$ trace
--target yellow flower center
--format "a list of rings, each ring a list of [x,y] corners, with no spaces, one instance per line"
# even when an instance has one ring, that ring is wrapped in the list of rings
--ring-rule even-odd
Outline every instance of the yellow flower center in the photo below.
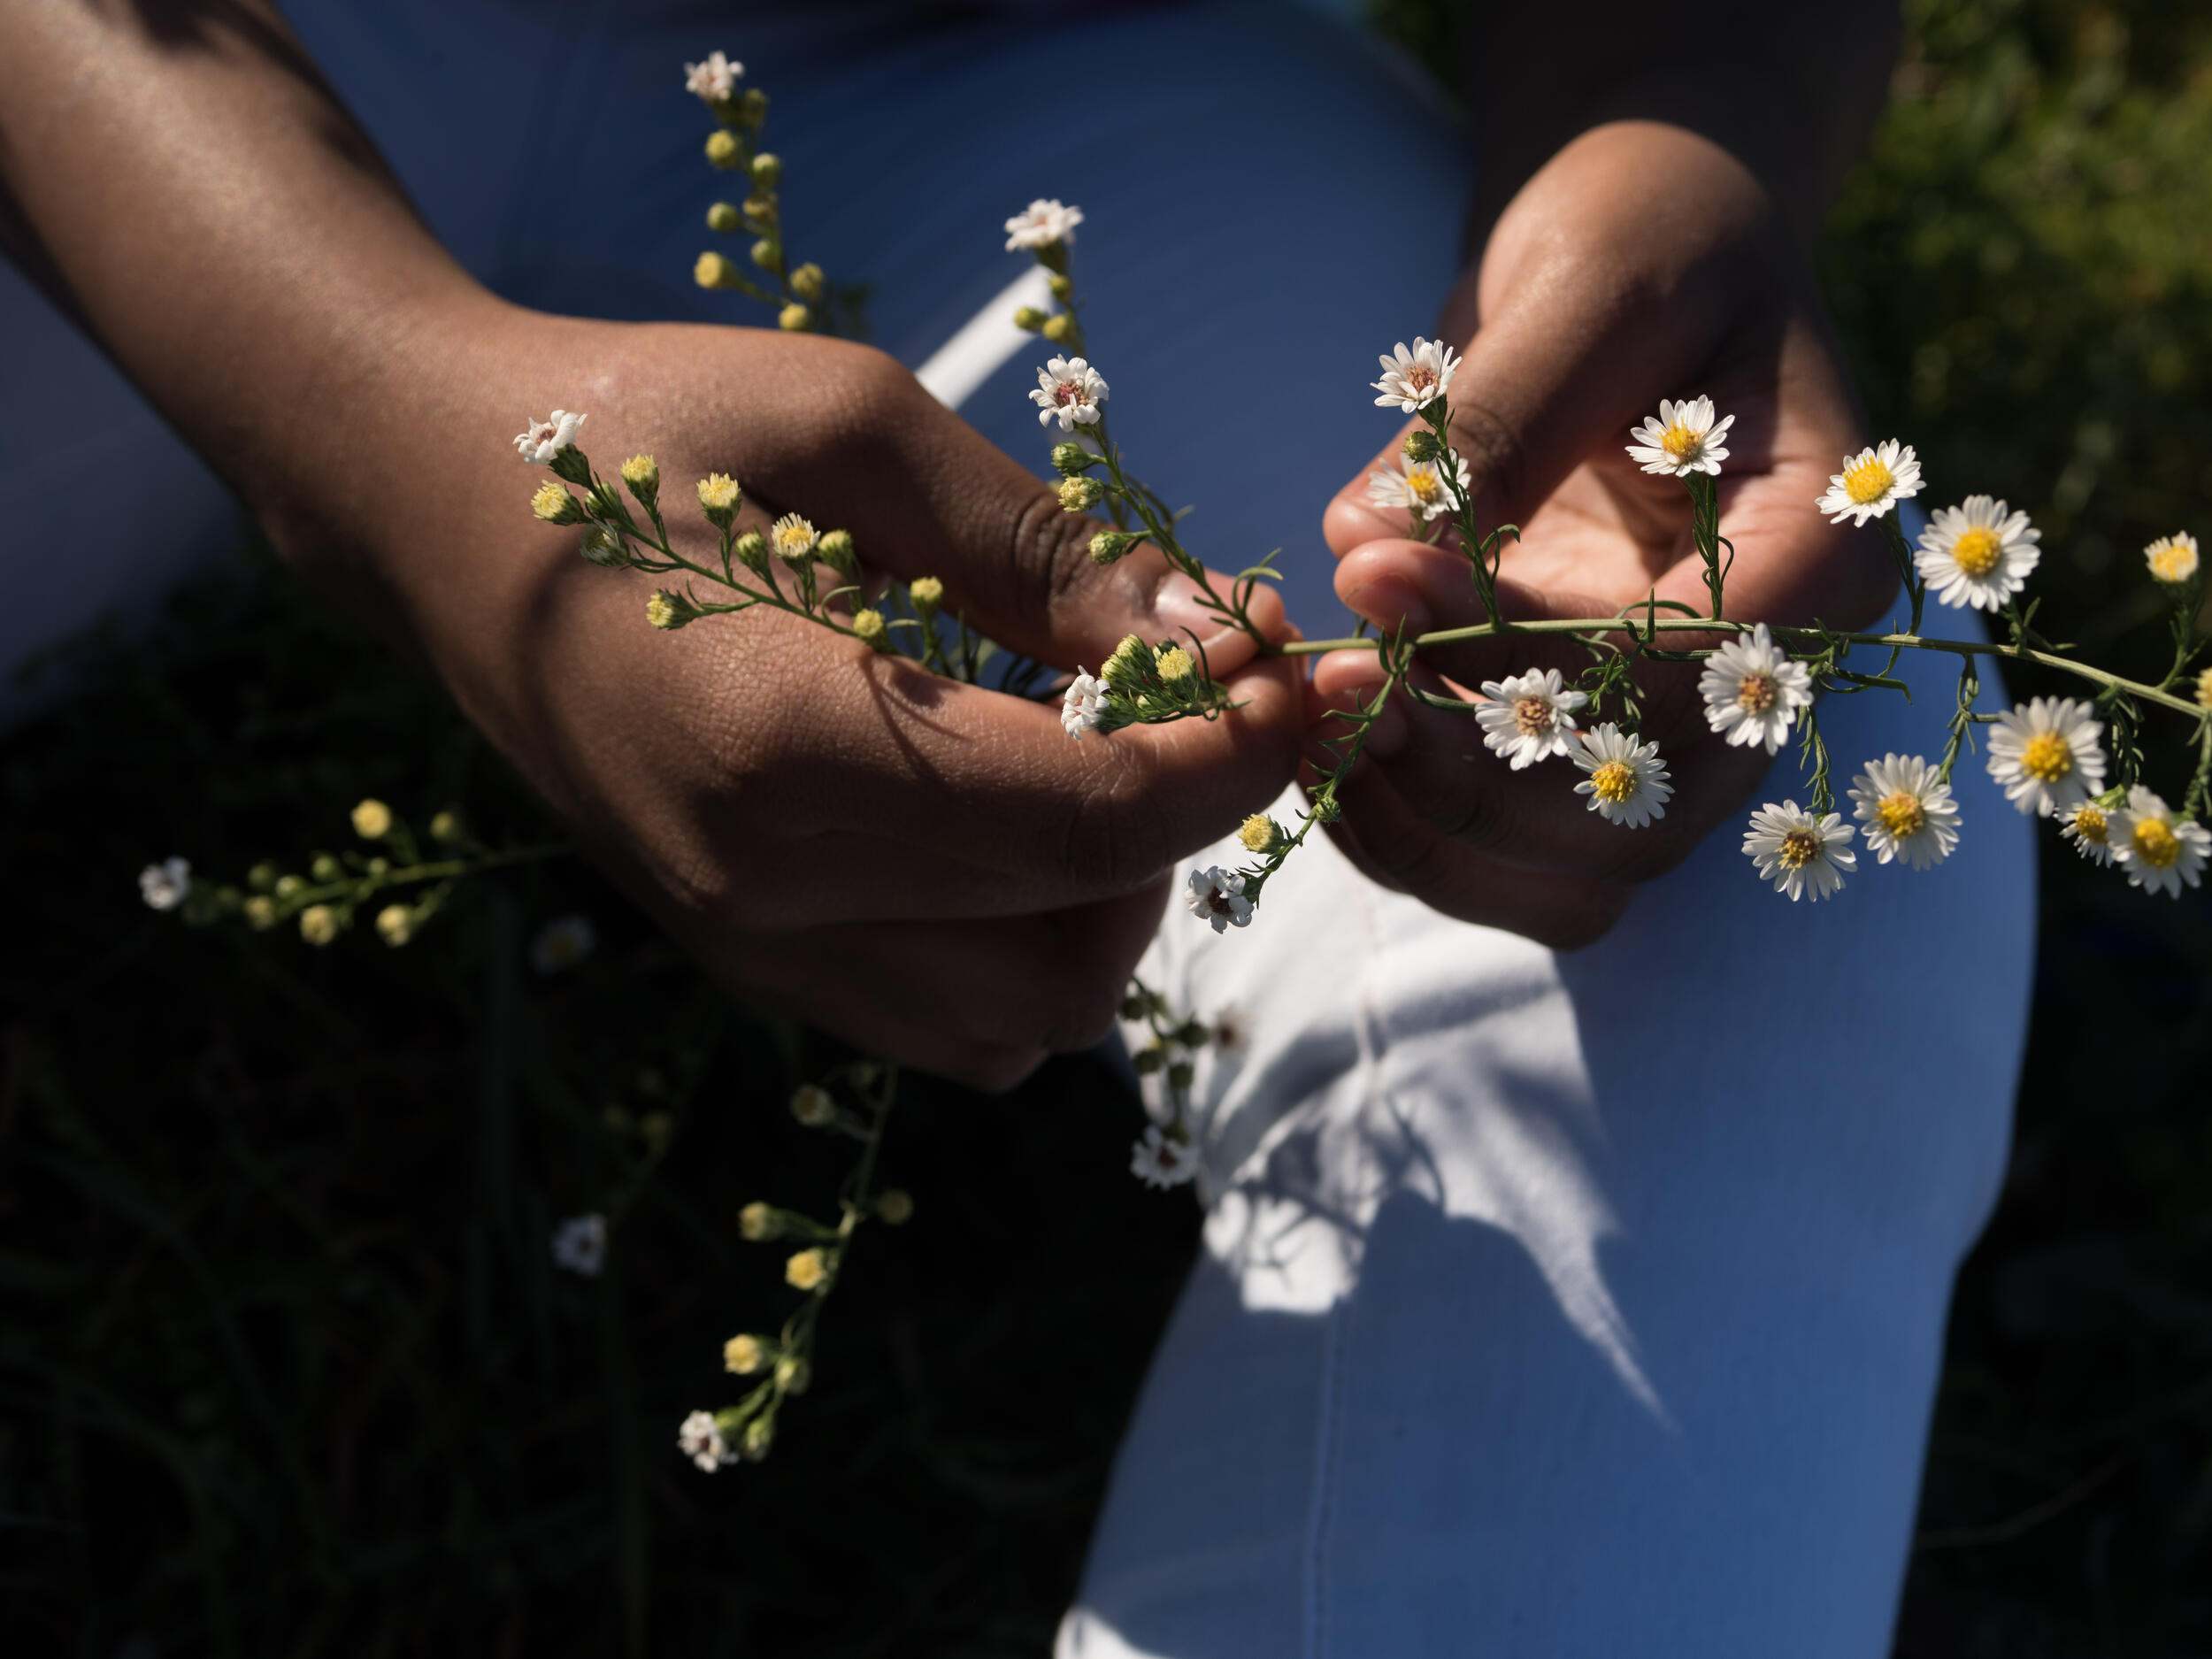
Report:
[[[1409,492],[1423,504],[1432,503],[1440,496],[1442,488],[1440,480],[1433,466],[1417,465],[1409,469],[1406,477]]]
[[[2056,783],[2073,771],[2074,761],[2070,747],[2062,736],[2053,732],[2040,732],[2030,738],[2021,750],[2020,765],[2029,777],[2046,784]]]
[[[2183,540],[2172,539],[2154,544],[2148,551],[2147,561],[2150,572],[2155,580],[2164,582],[2177,582],[2185,580],[2194,573],[2198,561],[2197,549],[2193,544]]]
[[[2099,845],[2106,844],[2108,838],[2108,821],[2106,812],[2093,803],[2085,803],[2077,811],[2072,820],[2072,827],[2077,837],[2083,841]]]
[[[2134,823],[2131,838],[2135,855],[2152,868],[2163,870],[2171,866],[2178,856],[2181,844],[2170,824],[2162,818],[2141,818]]]
[[[1777,687],[1772,676],[1763,673],[1747,674],[1740,681],[1736,700],[1742,710],[1752,714],[1763,714],[1773,707],[1777,699]]]
[[[815,539],[810,530],[801,525],[780,524],[774,527],[773,535],[778,552],[787,555],[806,551],[813,545]]]
[[[1551,703],[1544,698],[1532,695],[1518,698],[1514,704],[1515,726],[1523,735],[1540,736],[1550,731],[1553,725],[1553,711]]]
[[[1812,829],[1801,827],[1787,832],[1782,839],[1778,851],[1779,861],[1785,869],[1793,872],[1801,870],[1820,855],[1824,847],[1823,838]]]
[[[1678,464],[1693,457],[1701,447],[1702,436],[1678,422],[1669,426],[1662,437],[1660,448]]]
[[[1880,499],[1891,488],[1894,480],[1890,468],[1878,457],[1871,456],[1847,468],[1842,476],[1847,495],[1854,503],[1864,505]]]
[[[1908,839],[1920,832],[1926,824],[1925,810],[1920,799],[1910,792],[1898,791],[1883,798],[1875,807],[1875,818],[1893,840]]]
[[[1953,550],[1954,562],[1965,575],[1977,579],[1985,576],[1996,567],[2002,551],[2002,541],[1994,531],[1986,527],[1976,526],[1966,531],[1958,537]]]
[[[1619,804],[1628,800],[1635,792],[1637,780],[1635,772],[1629,765],[1620,760],[1609,760],[1598,767],[1592,774],[1591,781],[1595,798],[1609,804]]]

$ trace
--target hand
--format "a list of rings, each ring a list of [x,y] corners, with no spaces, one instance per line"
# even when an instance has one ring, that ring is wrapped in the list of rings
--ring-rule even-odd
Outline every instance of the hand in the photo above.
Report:
[[[1450,392],[1454,445],[1470,461],[1481,524],[1521,526],[1502,558],[1499,607],[1512,618],[1610,615],[1649,594],[1709,609],[1680,481],[1642,474],[1624,451],[1632,426],[1665,397],[1708,396],[1735,419],[1719,488],[1722,532],[1739,550],[1726,586],[1726,612],[1734,618],[1862,627],[1879,615],[1895,588],[1893,568],[1877,534],[1832,529],[1812,506],[1843,454],[1863,441],[1805,262],[1768,193],[1726,150],[1676,127],[1625,122],[1586,133],[1540,169],[1502,214],[1479,264],[1448,302],[1440,334],[1466,347]],[[1662,821],[1628,831],[1590,812],[1561,761],[1516,772],[1484,749],[1473,718],[1396,695],[1344,791],[1339,842],[1368,873],[1450,914],[1569,949],[1599,937],[1619,915],[1634,884],[1670,868],[1741,804],[1770,764],[1763,750],[1726,748],[1706,729],[1693,667],[1640,664],[1643,738],[1659,742],[1676,790]],[[1396,441],[1333,500],[1324,522],[1344,603],[1379,627],[1420,632],[1486,622],[1462,553],[1407,539],[1407,516],[1370,504],[1367,475],[1400,459]],[[1491,638],[1422,650],[1415,684],[1467,703],[1480,682],[1544,665],[1573,676],[1589,663],[1581,647],[1556,635]],[[1374,653],[1344,651],[1319,661],[1309,704],[1313,717],[1381,680]]]
[[[572,826],[591,856],[730,988],[890,1057],[991,1087],[1012,1083],[1050,1051],[1086,1047],[1109,1031],[1128,972],[1152,935],[1171,864],[1272,799],[1294,770],[1301,699],[1287,664],[1253,667],[1254,648],[1190,605],[1191,585],[1145,549],[1103,571],[1087,557],[1093,523],[1064,513],[1046,487],[940,405],[889,358],[856,346],[768,331],[588,323],[499,309],[440,334],[416,403],[362,435],[361,500],[333,509],[326,495],[280,513],[288,543],[326,548],[334,525],[358,525],[347,561],[379,575],[469,712]],[[517,463],[508,437],[554,403],[588,413],[580,442],[603,477],[637,450],[657,456],[669,527],[690,557],[713,557],[692,486],[710,469],[731,472],[747,488],[741,529],[791,511],[850,530],[870,577],[940,576],[947,604],[998,642],[1061,667],[1095,666],[1126,632],[1163,638],[1192,625],[1242,706],[1222,718],[1070,741],[1056,709],[936,678],[798,618],[763,610],[657,634],[643,619],[650,580],[587,567],[575,555],[579,532],[538,525],[526,503],[546,473]]]

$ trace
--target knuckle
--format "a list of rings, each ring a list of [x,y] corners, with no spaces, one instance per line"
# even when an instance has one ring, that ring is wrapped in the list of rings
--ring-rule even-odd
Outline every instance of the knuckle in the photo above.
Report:
[[[1471,398],[1453,401],[1450,442],[1465,457],[1477,485],[1508,503],[1523,502],[1527,472],[1526,451],[1517,427],[1489,405]]]
[[[1168,864],[1169,858],[1156,813],[1147,810],[1150,799],[1146,772],[1132,755],[1118,755],[1112,768],[1093,773],[1066,797],[1062,868],[1083,874],[1109,891],[1120,892],[1143,884]]]

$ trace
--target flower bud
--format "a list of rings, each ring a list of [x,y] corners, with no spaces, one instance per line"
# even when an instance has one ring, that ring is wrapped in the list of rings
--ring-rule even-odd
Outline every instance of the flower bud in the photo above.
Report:
[[[803,1126],[818,1129],[829,1124],[835,1118],[835,1103],[829,1093],[816,1084],[806,1084],[798,1088],[790,1098],[789,1108],[795,1119]]]
[[[1149,1075],[1161,1071],[1166,1064],[1166,1050],[1159,1044],[1156,1042],[1136,1053],[1132,1058],[1133,1068],[1140,1076]]]
[[[826,288],[825,274],[818,264],[808,262],[798,265],[790,274],[789,284],[792,291],[800,300],[810,303],[819,301]]]
[[[262,861],[250,867],[246,879],[248,887],[256,892],[267,892],[273,888],[279,876],[274,865],[267,861]]]
[[[414,919],[412,912],[404,904],[391,904],[380,910],[375,918],[375,928],[387,945],[396,949],[405,945],[412,936]]]
[[[1256,855],[1265,855],[1272,852],[1281,841],[1282,832],[1279,824],[1265,813],[1256,813],[1245,820],[1239,832],[1240,841],[1247,850]],[[1202,1025],[1198,1028],[1202,1033],[1205,1028]],[[1197,1041],[1203,1041],[1202,1034]]]
[[[1187,1059],[1176,1061],[1168,1067],[1166,1075],[1169,1087],[1177,1091],[1187,1091],[1191,1087],[1194,1079],[1194,1065]]]
[[[739,229],[741,222],[739,210],[734,204],[726,202],[717,202],[709,208],[706,217],[706,222],[710,229],[719,234],[731,234]]]
[[[877,1216],[888,1225],[904,1225],[911,1217],[914,1210],[914,1201],[906,1190],[900,1188],[887,1188],[877,1197],[875,1206]]]
[[[1143,685],[1150,660],[1150,652],[1140,637],[1133,634],[1125,636],[1102,665],[1101,677],[1114,689],[1126,691]]]
[[[1094,563],[1102,566],[1110,565],[1125,556],[1144,538],[1140,534],[1122,531],[1102,531],[1093,537],[1089,546],[1089,555]]]
[[[769,107],[768,95],[757,88],[748,88],[738,100],[737,110],[738,118],[742,124],[750,127],[757,127],[764,121]]]
[[[292,873],[286,873],[276,879],[273,886],[274,895],[280,900],[286,900],[295,896],[305,888],[305,882],[299,875]]]
[[[758,230],[766,230],[773,227],[776,219],[776,206],[771,198],[756,195],[748,196],[741,208],[742,216],[747,224]]]
[[[925,576],[914,580],[909,586],[910,599],[918,614],[926,619],[934,616],[942,605],[943,587],[941,580],[933,576]]]
[[[780,157],[773,153],[763,152],[754,157],[750,165],[750,175],[755,184],[764,188],[772,188],[780,180],[782,166]]]
[[[317,884],[326,884],[338,880],[342,872],[342,866],[335,856],[326,852],[319,852],[311,857],[309,874]]]
[[[741,1234],[745,1240],[756,1242],[771,1240],[780,1235],[781,1226],[777,1212],[764,1202],[754,1201],[745,1205],[740,1211],[739,1221]]]
[[[276,918],[276,908],[273,900],[264,895],[255,895],[246,899],[242,907],[242,914],[249,926],[257,931],[264,931],[273,926]]]
[[[1174,1033],[1175,1041],[1187,1047],[1202,1047],[1213,1038],[1213,1028],[1205,1022],[1194,1018],[1184,1022]]]
[[[718,129],[706,139],[704,146],[705,157],[710,165],[719,170],[732,170],[742,164],[742,149],[735,136],[726,130]]]
[[[1064,476],[1076,475],[1100,463],[1101,457],[1079,442],[1070,440],[1056,443],[1050,453],[1053,467]]]
[[[787,1285],[803,1292],[814,1292],[822,1288],[831,1278],[833,1263],[829,1252],[817,1246],[796,1253],[787,1259],[785,1275]]]
[[[725,1343],[724,1353],[726,1370],[733,1374],[749,1375],[759,1371],[767,1361],[767,1346],[757,1335],[742,1333],[733,1337]]]
[[[2200,673],[2195,682],[2194,697],[2198,705],[2212,710],[2212,667],[2208,667]]]
[[[302,911],[299,918],[299,929],[303,940],[312,947],[325,947],[334,940],[339,930],[339,918],[336,911],[330,905],[316,904]]]
[[[1101,500],[1106,492],[1104,487],[1095,479],[1085,474],[1064,477],[1056,489],[1058,501],[1064,511],[1072,513],[1087,512]]]
[[[731,476],[716,471],[696,483],[696,494],[707,518],[718,528],[726,528],[732,521],[741,502],[741,488]]]
[[[781,270],[782,252],[778,242],[764,236],[754,243],[749,253],[750,262],[762,270],[773,273]]]
[[[1075,322],[1071,314],[1062,312],[1048,317],[1040,330],[1044,338],[1056,343],[1063,343],[1073,339],[1076,332]]]
[[[629,552],[620,535],[603,526],[595,525],[586,531],[580,541],[580,553],[587,562],[601,568],[625,568],[630,562]]]
[[[548,523],[564,525],[580,521],[585,516],[583,506],[558,482],[549,479],[541,483],[530,500],[532,510],[537,518]]]
[[[856,557],[853,538],[848,529],[833,528],[822,534],[814,549],[818,557],[849,579],[856,574]]]
[[[646,619],[650,626],[662,631],[674,631],[686,626],[702,614],[687,595],[664,589],[657,590],[649,597],[646,607]]]
[[[657,496],[660,475],[657,462],[651,455],[641,453],[630,457],[623,463],[619,470],[621,477],[634,496],[642,503],[649,505]]]
[[[752,530],[741,534],[733,544],[733,555],[741,562],[757,573],[764,573],[768,557],[768,545],[765,538],[759,531]]]
[[[887,652],[889,648],[887,624],[880,611],[872,608],[864,608],[854,613],[850,625],[853,634],[877,652]]]
[[[1159,679],[1171,685],[1190,680],[1195,673],[1195,664],[1189,653],[1179,645],[1169,644],[1160,647],[1156,656],[1156,667]]]
[[[1141,994],[1132,992],[1124,997],[1118,1007],[1119,1018],[1126,1021],[1137,1021],[1146,1018],[1149,1010],[1149,1000]]]
[[[794,1395],[804,1394],[810,1381],[810,1368],[805,1358],[794,1355],[787,1355],[777,1361],[774,1371],[775,1380],[781,1392]]]
[[[795,302],[784,306],[779,313],[778,326],[785,332],[805,332],[810,328],[813,318],[810,309],[805,304]]]
[[[701,253],[695,263],[694,276],[697,286],[707,289],[727,288],[737,287],[741,276],[733,263],[718,251],[708,250]]]
[[[457,810],[448,809],[434,814],[428,826],[428,833],[432,840],[442,844],[450,844],[461,839],[464,828],[462,818]]]
[[[741,1455],[748,1461],[757,1463],[765,1459],[772,1447],[774,1433],[773,1423],[772,1417],[762,1416],[755,1418],[745,1425],[740,1441]]]
[[[365,798],[357,804],[351,814],[351,822],[356,833],[365,840],[379,840],[390,832],[393,825],[393,815],[386,804],[375,798]]]
[[[1064,273],[1055,273],[1048,278],[1048,289],[1053,299],[1064,305],[1072,298],[1074,287],[1071,278]]]
[[[388,873],[391,867],[388,859],[380,856],[370,858],[366,864],[367,872],[372,876],[380,878]]]
[[[1417,427],[1408,434],[1401,448],[1407,461],[1416,464],[1424,464],[1434,461],[1441,454],[1442,444],[1434,432],[1424,427]]]
[[[1022,305],[1014,311],[1012,320],[1017,327],[1030,333],[1040,332],[1048,319],[1048,313],[1033,305]]]

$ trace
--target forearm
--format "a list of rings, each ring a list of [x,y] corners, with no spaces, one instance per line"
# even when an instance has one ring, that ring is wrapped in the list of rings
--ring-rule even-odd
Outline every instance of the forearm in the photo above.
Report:
[[[398,420],[424,421],[458,371],[448,344],[496,306],[453,262],[414,215],[396,183],[265,0],[230,0],[222,5],[152,0],[129,6],[47,3],[0,6],[0,236],[11,254],[81,321],[173,423],[279,531],[373,513],[391,474],[375,463]]]
[[[1655,120],[1694,131],[1728,151],[1760,179],[1803,237],[1815,231],[1880,111],[1900,34],[1895,9],[1881,4],[1844,12],[1802,0],[1724,0],[1676,16],[1624,0],[1565,5],[1552,0],[1478,6],[1472,26],[1471,100],[1482,170],[1473,223],[1485,229],[1534,171],[1581,133],[1616,120]]]

